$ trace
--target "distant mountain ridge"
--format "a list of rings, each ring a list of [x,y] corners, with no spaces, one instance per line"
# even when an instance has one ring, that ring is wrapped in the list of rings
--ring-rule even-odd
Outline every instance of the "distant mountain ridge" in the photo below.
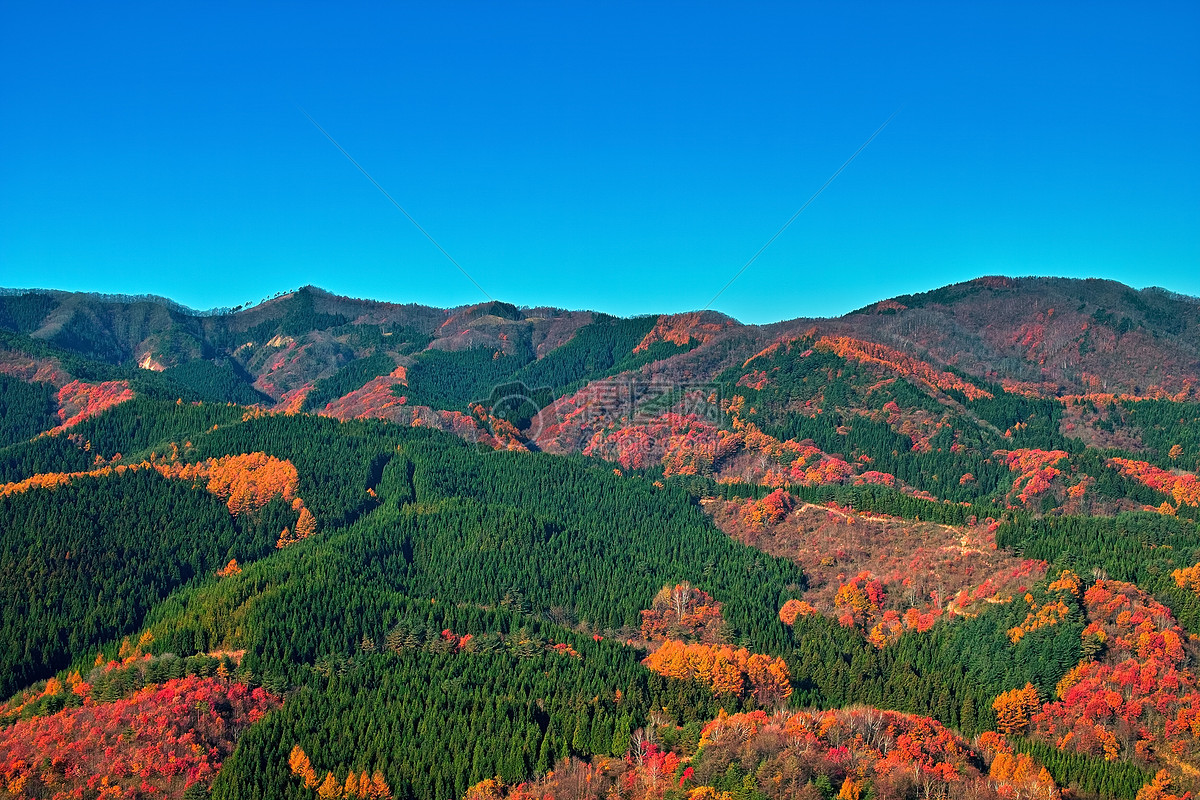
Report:
[[[370,416],[449,429],[479,426],[461,417],[485,413],[516,426],[505,434],[523,444],[557,451],[583,449],[600,424],[619,427],[621,414],[595,401],[594,381],[618,377],[639,384],[638,403],[649,401],[654,385],[701,385],[750,360],[765,349],[801,339],[842,342],[842,349],[885,348],[934,371],[949,370],[1011,393],[1047,398],[1089,395],[1194,399],[1200,385],[1200,300],[1158,289],[1136,290],[1112,281],[991,276],[878,302],[837,318],[796,319],[763,326],[747,325],[714,311],[620,319],[596,312],[520,307],[497,300],[449,309],[348,298],[307,286],[248,308],[196,312],[162,297],[83,294],[48,290],[0,290],[0,372],[23,380],[48,380],[60,388],[73,379],[133,381],[135,390],[159,397],[258,405],[268,409],[325,413],[343,418]],[[593,424],[563,428],[560,421],[587,405]],[[881,379],[895,376],[897,356],[873,357]]]
[[[1180,392],[1183,381],[1200,374],[1200,300],[1155,288],[1138,291],[1112,281],[1063,279],[987,277],[878,302],[836,318],[790,320],[763,326],[745,325],[715,312],[658,316],[658,324],[672,320],[675,339],[687,343],[687,327],[705,328],[702,343],[750,332],[755,341],[809,328],[879,342],[995,380],[1056,384],[1061,391]],[[565,343],[583,326],[606,315],[544,307],[524,309],[496,301],[448,309],[340,297],[311,286],[248,307],[197,312],[165,298],[60,292],[56,290],[0,290],[0,329],[31,337],[73,354],[112,365],[137,365],[166,369],[196,360],[240,362],[263,393],[278,402],[286,392],[330,375],[348,362],[390,343],[353,340],[351,334],[375,327],[392,338],[401,330],[410,339],[394,350],[400,363],[421,349],[456,351],[487,346],[510,355],[527,346],[536,360]],[[299,342],[305,363],[290,370],[287,381],[273,381],[267,374],[277,372],[249,353],[274,341],[273,348]]]

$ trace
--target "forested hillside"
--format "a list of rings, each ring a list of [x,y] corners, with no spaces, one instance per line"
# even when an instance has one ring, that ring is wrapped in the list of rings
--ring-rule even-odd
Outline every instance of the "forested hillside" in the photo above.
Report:
[[[838,319],[746,326],[714,312],[628,319],[495,302],[450,310],[353,300],[306,287],[255,306],[200,314],[165,300],[32,291],[0,294],[0,621],[0,796],[39,798],[634,798],[706,800],[781,798],[1195,798],[1200,773],[1200,302],[1098,281],[989,278],[880,303]]]

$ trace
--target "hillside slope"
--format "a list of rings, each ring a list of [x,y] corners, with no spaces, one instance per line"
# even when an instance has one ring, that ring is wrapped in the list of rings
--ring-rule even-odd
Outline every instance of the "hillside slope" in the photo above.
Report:
[[[0,797],[450,798],[622,796],[663,800],[865,797],[1191,798],[1200,777],[1200,418],[1197,301],[1098,281],[988,278],[877,304],[840,318],[748,326],[713,312],[633,318],[490,303],[448,310],[345,299],[308,287],[250,308],[200,315],[160,298],[114,298],[51,292],[0,295],[0,569],[8,595],[0,621],[13,646],[0,662]]]

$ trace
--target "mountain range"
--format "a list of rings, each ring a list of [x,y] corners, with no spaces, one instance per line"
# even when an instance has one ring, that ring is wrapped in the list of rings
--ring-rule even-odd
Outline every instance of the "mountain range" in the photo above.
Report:
[[[27,290],[0,290],[0,627],[0,696],[0,797],[104,797],[689,798],[1121,797],[1140,800],[1194,797],[1200,774],[1200,299],[1100,280],[988,277],[873,304],[840,317],[747,325],[713,311],[630,318],[494,302],[450,309],[345,298],[308,286],[246,308],[196,312],[166,299]]]

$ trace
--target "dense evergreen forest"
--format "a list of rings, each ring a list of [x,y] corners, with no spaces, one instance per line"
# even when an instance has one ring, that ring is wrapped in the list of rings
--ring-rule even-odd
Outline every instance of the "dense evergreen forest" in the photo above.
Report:
[[[209,418],[196,407],[176,420],[192,422],[190,457],[267,450],[298,465],[300,495],[330,531],[266,558],[277,530],[295,519],[278,501],[245,520],[233,518],[213,496],[145,471],[4,498],[6,519],[43,521],[56,509],[120,510],[100,519],[71,512],[72,525],[53,519],[63,538],[34,552],[54,564],[68,548],[82,564],[100,556],[141,570],[132,575],[98,565],[88,573],[108,580],[95,588],[42,582],[61,608],[79,608],[80,619],[32,616],[15,599],[31,590],[14,582],[10,625],[21,623],[32,654],[60,641],[52,659],[11,668],[9,691],[64,668],[66,653],[83,654],[77,667],[87,669],[91,647],[146,627],[158,652],[180,655],[245,649],[238,672],[278,693],[297,695],[244,738],[213,790],[223,797],[302,795],[280,755],[299,743],[320,769],[382,771],[398,797],[449,797],[494,774],[514,782],[565,757],[609,753],[661,708],[680,726],[707,721],[721,705],[736,711],[747,701],[646,672],[623,640],[634,636],[640,613],[662,585],[691,579],[721,601],[731,641],[787,659],[797,705],[831,708],[862,702],[930,716],[969,734],[994,728],[990,700],[1007,689],[1032,682],[1046,697],[1079,658],[1083,617],[1033,632],[1014,649],[1005,633],[1025,617],[1025,606],[1003,605],[986,615],[907,636],[883,651],[818,615],[785,627],[775,611],[806,587],[800,569],[735,542],[711,526],[686,486],[621,476],[586,459],[482,451],[445,434],[367,422],[345,423],[309,416],[257,416],[197,431]],[[903,496],[877,487],[838,499],[898,512]],[[99,441],[119,428],[150,435],[120,419],[120,406],[85,429]],[[1035,519],[1007,523],[1044,547],[1054,547]],[[137,531],[158,531],[159,561],[149,558]],[[140,548],[141,558],[125,561],[112,543],[119,536]],[[215,579],[211,572],[233,557],[242,565],[240,573]],[[120,594],[133,583],[158,591],[148,599]],[[99,533],[90,552],[72,529]],[[149,576],[156,564],[171,565],[172,574]],[[592,727],[576,737],[581,717]],[[1107,768],[1087,761],[1089,775]],[[172,586],[189,584],[160,603]],[[206,548],[184,556],[179,546]],[[561,642],[578,656],[553,650]]]
[[[0,428],[0,446],[7,446],[25,441],[54,426],[58,421],[56,413],[55,392],[49,383],[27,383],[0,374],[0,420],[4,420]]]

